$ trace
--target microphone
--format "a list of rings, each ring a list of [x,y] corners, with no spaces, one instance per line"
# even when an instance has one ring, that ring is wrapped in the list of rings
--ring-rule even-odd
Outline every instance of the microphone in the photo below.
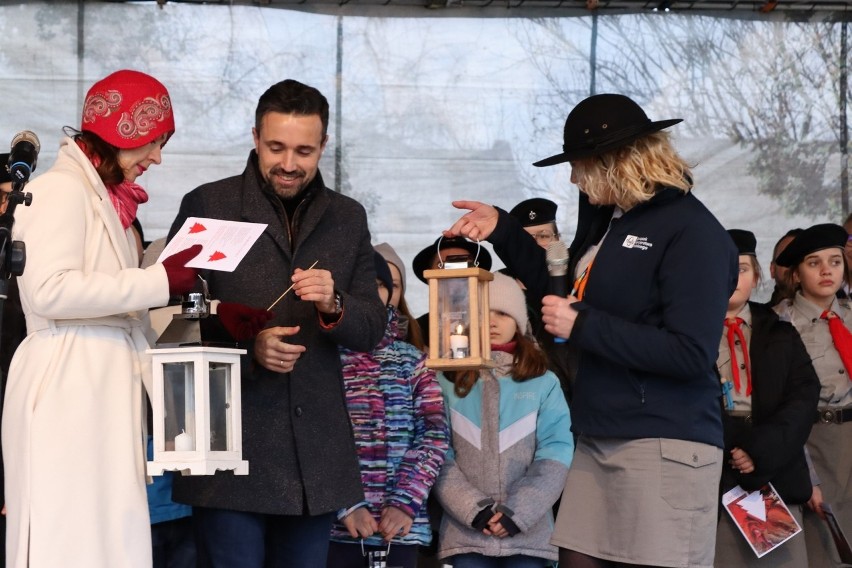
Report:
[[[22,184],[27,182],[31,174],[36,168],[38,154],[40,150],[40,144],[37,135],[29,130],[24,130],[15,135],[11,143],[11,151],[8,162],[8,170],[14,182]]]
[[[567,297],[569,293],[568,280],[568,274],[569,252],[566,244],[562,240],[557,240],[548,244],[546,252],[546,261],[549,278],[547,289],[548,294],[556,295],[563,298]],[[554,336],[554,343],[565,343],[566,339]]]

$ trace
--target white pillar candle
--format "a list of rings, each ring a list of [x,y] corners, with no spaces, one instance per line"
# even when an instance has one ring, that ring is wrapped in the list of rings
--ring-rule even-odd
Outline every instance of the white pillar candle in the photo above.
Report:
[[[469,339],[467,335],[464,335],[464,328],[460,323],[455,330],[456,333],[450,335],[450,345],[452,354],[452,358],[458,359],[466,357],[469,347]]]
[[[194,451],[194,441],[191,435],[182,430],[182,433],[175,437],[175,451]]]

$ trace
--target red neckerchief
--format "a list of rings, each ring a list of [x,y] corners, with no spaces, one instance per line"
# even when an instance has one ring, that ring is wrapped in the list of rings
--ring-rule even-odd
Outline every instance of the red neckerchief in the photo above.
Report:
[[[839,354],[847,373],[847,377],[852,381],[852,375],[849,373],[852,372],[852,334],[846,327],[842,319],[836,313],[827,310],[822,313],[820,317],[828,321],[829,329],[832,339],[835,348]]]
[[[752,383],[750,371],[750,364],[748,352],[748,346],[741,328],[741,324],[745,321],[738,317],[733,320],[725,319],[724,324],[727,329],[727,337],[731,360],[732,376],[735,389],[737,393],[741,393],[741,385],[739,373],[739,366],[737,360],[735,348],[735,340],[738,339],[742,349],[746,374],[746,395],[750,397],[752,389]]]

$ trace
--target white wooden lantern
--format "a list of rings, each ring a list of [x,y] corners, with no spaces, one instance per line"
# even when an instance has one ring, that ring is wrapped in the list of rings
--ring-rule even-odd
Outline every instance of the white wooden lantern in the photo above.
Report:
[[[209,299],[206,294],[190,294],[190,301],[184,302],[182,312],[176,315],[158,340],[158,347],[147,351],[152,356],[153,378],[153,394],[151,402],[153,413],[153,461],[147,462],[148,475],[160,475],[165,471],[177,470],[190,475],[212,475],[219,470],[233,470],[236,475],[248,475],[248,462],[242,459],[241,383],[240,358],[247,350],[231,347],[234,343],[223,331],[216,315],[209,315]]]
[[[493,366],[490,350],[490,330],[489,281],[493,280],[493,274],[486,270],[463,263],[457,267],[448,262],[442,268],[423,271],[429,286],[429,357],[426,362],[427,367],[440,370],[455,370],[478,369]]]

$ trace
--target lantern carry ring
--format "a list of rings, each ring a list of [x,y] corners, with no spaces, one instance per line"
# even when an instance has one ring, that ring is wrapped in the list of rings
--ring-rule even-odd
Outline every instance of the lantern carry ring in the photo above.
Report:
[[[441,243],[443,239],[443,233],[439,238],[437,244],[438,268],[443,269],[445,264],[441,255]],[[481,249],[482,248],[481,241],[476,239],[477,249],[475,257],[473,261],[473,267],[479,267],[479,263],[478,260]]]

